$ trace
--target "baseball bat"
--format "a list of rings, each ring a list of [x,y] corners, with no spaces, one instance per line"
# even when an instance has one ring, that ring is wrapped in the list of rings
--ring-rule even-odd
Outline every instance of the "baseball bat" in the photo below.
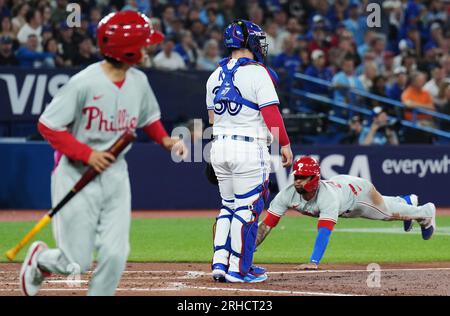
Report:
[[[17,254],[38,232],[50,222],[52,217],[69,201],[91,181],[99,174],[91,167],[84,173],[80,179],[74,186],[58,204],[47,212],[39,221],[22,239],[17,245],[9,250],[5,253],[6,257],[11,261],[15,258]],[[126,130],[107,151],[116,157],[132,142],[136,139],[136,134],[130,130]]]

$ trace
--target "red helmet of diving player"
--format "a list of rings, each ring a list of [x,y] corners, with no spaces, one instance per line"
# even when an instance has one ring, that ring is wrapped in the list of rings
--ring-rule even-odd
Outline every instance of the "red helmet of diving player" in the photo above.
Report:
[[[296,179],[299,179],[311,177],[306,183],[304,183],[299,187],[296,186],[296,188],[299,193],[312,192],[316,191],[318,187],[320,178],[320,166],[316,159],[310,156],[303,156],[295,161],[293,167],[293,171],[292,173]]]

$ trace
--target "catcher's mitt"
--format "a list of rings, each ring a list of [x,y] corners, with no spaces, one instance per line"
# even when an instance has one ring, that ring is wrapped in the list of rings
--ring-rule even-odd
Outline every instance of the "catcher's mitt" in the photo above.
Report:
[[[205,170],[205,174],[209,182],[214,185],[218,185],[218,181],[216,175],[214,171],[214,169],[211,163],[207,163],[206,166]]]

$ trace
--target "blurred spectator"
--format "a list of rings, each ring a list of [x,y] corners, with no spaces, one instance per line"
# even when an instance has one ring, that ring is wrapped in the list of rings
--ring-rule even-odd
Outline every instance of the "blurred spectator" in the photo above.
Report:
[[[150,13],[151,6],[150,5],[150,1],[148,0],[127,0],[126,3],[126,5],[121,9],[124,10],[131,10],[138,11],[148,16]]]
[[[13,14],[14,18],[12,19],[13,31],[17,33],[26,23],[26,15],[30,7],[26,2],[21,2],[13,8]]]
[[[1,36],[0,39],[0,66],[15,66],[19,64],[14,54],[13,47],[13,41],[11,37],[5,36]]]
[[[377,35],[376,32],[375,32],[371,30],[367,30],[367,31],[364,35],[364,41],[362,44],[358,45],[357,50],[358,54],[362,59],[365,54],[365,52],[371,49],[372,44],[371,44]]]
[[[381,97],[387,97],[386,90],[386,77],[382,75],[379,75],[375,77],[373,81],[373,85],[369,91],[371,93]],[[395,108],[388,108],[386,107],[384,102],[373,99],[372,98],[371,107],[374,108],[380,106],[385,108],[386,113],[390,115],[396,115],[396,111]]]
[[[66,0],[56,0],[56,6],[53,10],[51,21],[54,25],[59,25],[63,22],[67,22],[66,21],[68,15],[68,13],[66,10],[67,4],[68,6],[68,1]]]
[[[177,10],[177,17],[182,21],[185,26],[188,20],[189,12],[190,8],[188,3],[184,2],[182,2],[178,5]]]
[[[328,52],[330,48],[329,41],[328,43],[325,31],[325,28],[319,25],[320,26],[314,26],[313,29],[312,35],[312,39],[309,44],[308,49],[310,53],[317,49],[324,51],[325,55],[328,55]]]
[[[308,66],[304,74],[309,76],[327,81],[331,81],[333,76],[332,72],[329,68],[325,66],[325,59],[324,52],[320,50],[315,50],[311,55],[312,64]],[[328,86],[323,85],[314,83],[309,81],[304,81],[303,85],[303,89],[311,93],[316,93],[321,95],[328,96],[330,92]]]
[[[344,60],[342,66],[342,71],[339,72],[333,77],[332,81],[334,88],[334,100],[339,102],[343,102],[351,104],[356,104],[359,98],[355,94],[350,92],[349,89],[355,89],[364,90],[364,86],[355,74],[354,71],[354,61],[352,56],[347,56]]]
[[[368,50],[364,53],[362,62],[356,68],[355,72],[358,76],[363,74],[364,73],[364,69],[366,64],[370,63],[375,65],[375,55],[372,51]],[[378,74],[378,69],[376,70],[377,74]]]
[[[444,1],[440,0],[431,0],[429,4],[429,8],[428,10],[422,19],[426,26],[429,26],[436,22],[445,23],[448,21],[448,12],[446,12]]]
[[[176,44],[175,51],[180,54],[184,61],[188,69],[195,69],[197,65],[197,61],[200,55],[198,47],[196,43],[193,39],[191,31],[185,30],[181,35],[181,39],[180,43]]]
[[[96,32],[98,23],[101,19],[102,15],[101,10],[98,8],[92,8],[90,11],[89,19],[90,21],[88,27],[88,32],[92,39],[93,37],[93,40],[96,36]]]
[[[173,38],[167,37],[164,42],[162,51],[158,53],[155,57],[153,61],[154,65],[157,69],[166,70],[172,70],[170,71],[182,69],[183,70],[187,68],[182,57],[178,53],[174,51],[174,43]]]
[[[92,42],[92,40],[88,37],[87,37],[85,38],[79,42],[78,47],[78,53],[74,56],[73,61],[73,66],[80,66],[85,67],[89,65],[98,61],[100,60],[94,52],[94,48]]]
[[[417,56],[414,51],[410,50],[407,54],[403,56],[401,66],[405,67],[407,71],[408,74],[410,74],[417,71]]]
[[[300,69],[301,65],[301,61],[296,51],[296,43],[294,35],[289,35],[284,39],[283,44],[283,48],[282,53],[274,57],[272,65],[276,68],[280,76],[288,77],[292,77],[296,71]]]
[[[442,83],[440,89],[438,97],[439,101],[436,108],[438,109],[438,111],[444,114],[450,115],[450,81],[447,81]],[[441,120],[440,124],[440,128],[443,130],[450,132],[450,121],[445,120]]]
[[[63,58],[66,65],[71,65],[72,61],[78,50],[77,46],[76,45],[73,40],[73,28],[69,27],[66,23],[67,22],[62,22],[60,25],[59,29],[60,33],[60,37],[59,41],[61,46],[60,50],[62,53]]]
[[[161,24],[164,34],[168,35],[172,35],[173,33],[173,23],[176,19],[175,10],[173,6],[171,5],[167,5],[164,9],[161,18]]]
[[[38,45],[38,37],[34,34],[29,34],[26,44],[18,49],[16,55],[20,65],[23,68],[40,68],[46,65],[51,65],[55,57],[54,53],[39,52],[37,51]],[[44,60],[49,59],[48,62]]]
[[[413,114],[411,109],[420,108],[431,110],[435,110],[433,103],[432,97],[429,92],[423,89],[424,85],[426,81],[426,74],[419,72],[415,72],[417,73],[412,74],[410,79],[410,83],[402,94],[401,99],[407,108],[404,114],[406,120],[413,121]],[[417,113],[416,117],[419,124],[427,126],[434,126],[432,119],[430,115],[421,113]]]
[[[206,30],[205,25],[204,25],[198,20],[192,23],[190,30],[192,33],[194,39],[199,47],[203,47],[205,42],[209,39],[206,36]]]
[[[380,35],[376,35],[378,36],[375,36],[371,43],[371,52],[372,50],[375,56],[375,61],[377,68],[381,70],[384,64],[385,50],[386,42],[384,38]]]
[[[22,26],[17,35],[17,38],[20,44],[23,45],[28,42],[29,35],[35,35],[38,42],[37,51],[42,52],[42,39],[41,35],[42,31],[42,17],[40,11],[34,9],[30,9],[26,15],[26,24]]]
[[[401,66],[403,62],[403,58],[413,50],[413,43],[409,40],[403,39],[399,42],[398,46],[399,54],[394,57],[394,68]]]
[[[364,33],[367,27],[367,23],[365,17],[359,15],[359,6],[355,3],[351,3],[348,9],[348,18],[343,22],[346,28],[352,33],[356,43],[359,46],[364,43]]]
[[[393,78],[392,77],[394,70],[394,53],[390,51],[385,51],[384,54],[384,61],[382,66],[379,70],[379,73],[382,73],[389,81]]]
[[[13,29],[11,21],[11,18],[8,16],[3,16],[2,18],[1,16],[0,27],[0,37],[2,36],[6,36],[12,39],[14,39],[16,38],[16,34]]]
[[[52,24],[51,20],[52,12],[52,8],[48,5],[44,5],[40,10],[42,18],[42,23],[43,29],[50,30],[52,29]]]
[[[436,104],[436,100],[438,97],[439,93],[439,89],[442,83],[444,82],[445,78],[445,72],[443,67],[439,65],[432,70],[432,76],[430,80],[424,85],[424,90],[428,91],[431,96],[432,96],[434,104],[435,102]]]
[[[298,37],[302,31],[302,28],[297,19],[298,18],[292,17],[290,18],[289,18],[287,22],[286,29],[290,34],[296,36],[294,37]]]
[[[395,78],[395,82],[394,82],[387,87],[387,91],[386,93],[387,97],[393,100],[397,101],[401,101],[401,96],[404,90],[406,89],[408,78],[405,67],[399,66],[394,71]]]
[[[361,132],[363,127],[363,123],[361,118],[359,115],[355,115],[349,120],[348,125],[348,130],[344,137],[340,140],[339,144],[359,144],[359,140]]]
[[[51,53],[55,56],[54,60],[51,59],[47,60],[47,67],[53,68],[54,67],[62,67],[66,66],[66,64],[61,54],[59,52],[57,39],[51,38],[44,43],[44,52]],[[70,66],[70,62],[68,65]],[[53,60],[53,65],[52,63]]]
[[[344,31],[339,41],[338,46],[330,49],[328,56],[328,60],[330,64],[335,70],[340,68],[347,57],[351,57],[354,60],[355,64],[359,64],[359,57],[356,51],[356,47],[355,47],[353,42],[353,38],[350,32]]]
[[[387,97],[386,96],[386,77],[383,75],[379,75],[375,77],[373,81],[373,85],[370,90],[370,92],[379,96]]]
[[[413,24],[408,26],[407,31],[407,40],[411,40],[409,41],[413,44],[413,48],[415,51],[416,55],[420,56],[422,48],[422,42],[419,30],[417,25]]]
[[[382,107],[377,107],[373,109],[372,124],[363,126],[359,139],[359,144],[362,145],[398,145],[399,143],[397,135],[393,127],[389,124],[388,117],[386,113]]]
[[[200,70],[213,71],[218,67],[218,63],[220,60],[219,49],[218,47],[219,45],[217,41],[213,39],[209,39],[206,43],[204,47],[202,56],[198,59],[198,69]]]
[[[209,26],[210,27],[217,26],[222,28],[226,26],[225,25],[224,18],[222,14],[219,10],[219,6],[217,1],[208,1],[206,5],[202,9],[199,13],[199,18],[202,23]]]
[[[241,5],[242,3],[241,1],[231,0],[222,0],[221,3],[221,11],[223,12],[224,20],[224,24],[227,25],[231,23],[237,18],[243,16],[243,13]]]
[[[8,7],[7,8],[6,0],[0,0],[0,16],[10,16],[11,14],[11,13]]]
[[[279,9],[281,10],[276,10],[273,14],[273,18],[275,23],[278,25],[278,29],[280,33],[287,32],[286,30],[286,26],[288,17],[287,13],[283,10]]]
[[[426,47],[432,46],[437,47],[442,47],[444,44],[444,37],[442,27],[440,23],[436,22],[435,22],[431,24],[430,31],[430,38],[428,42],[424,45],[424,49]]]
[[[371,90],[374,83],[374,80],[377,75],[377,67],[375,63],[376,62],[368,62],[364,64],[364,70],[363,74],[358,77],[362,84],[363,84],[364,88],[367,92]]]
[[[281,53],[282,49],[282,37],[281,37],[278,29],[278,25],[274,22],[269,22],[265,27],[266,37],[266,41],[268,45],[268,55],[269,59],[271,59],[275,56]]]

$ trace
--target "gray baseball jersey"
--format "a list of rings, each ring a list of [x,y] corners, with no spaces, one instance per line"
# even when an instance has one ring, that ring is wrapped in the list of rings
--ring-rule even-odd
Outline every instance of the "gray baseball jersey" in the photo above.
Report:
[[[293,209],[305,215],[333,221],[337,222],[338,217],[355,206],[357,194],[363,190],[363,186],[367,186],[366,180],[356,177],[345,175],[339,175],[327,180],[320,180],[318,190],[315,197],[309,201],[304,200],[300,194],[296,190],[293,183],[278,193],[271,203],[268,211],[278,216],[283,216],[288,209]]]
[[[144,73],[135,68],[130,68],[126,74],[126,80],[120,89],[110,80],[104,72],[100,62],[89,66],[85,69],[72,77],[68,83],[58,92],[40,118],[40,122],[51,129],[58,130],[69,129],[70,133],[79,141],[88,145],[98,151],[107,150],[124,130],[128,128],[134,129],[145,126],[159,119],[160,115],[159,105]],[[121,158],[132,147],[130,146],[122,153]]]

